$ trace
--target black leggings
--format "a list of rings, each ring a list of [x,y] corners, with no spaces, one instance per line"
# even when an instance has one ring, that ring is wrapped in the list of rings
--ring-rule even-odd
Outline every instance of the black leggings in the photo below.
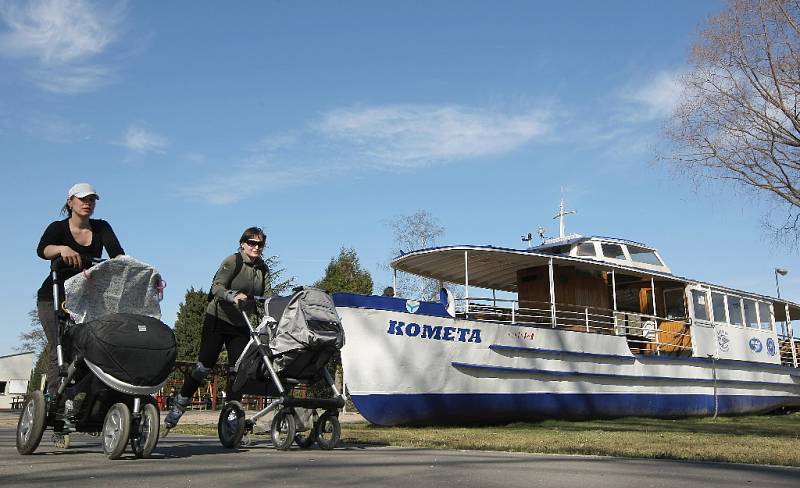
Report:
[[[237,331],[232,333],[232,326],[210,314],[205,314],[199,349],[198,360],[205,368],[214,368],[224,345],[228,355],[228,365],[229,369],[227,394],[227,400],[241,400],[241,394],[233,395],[231,390],[235,377],[232,371],[236,361],[243,351],[250,339],[249,334]],[[190,370],[186,375],[180,393],[183,397],[191,398],[200,386],[202,382],[193,377]]]

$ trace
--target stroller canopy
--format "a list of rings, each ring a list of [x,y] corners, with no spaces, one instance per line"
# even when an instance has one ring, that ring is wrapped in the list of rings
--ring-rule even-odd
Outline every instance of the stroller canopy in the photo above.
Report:
[[[341,325],[341,321],[330,295],[319,289],[308,287],[295,288],[295,293],[289,297],[273,297],[267,300],[264,306],[266,315],[273,318],[277,323],[269,343],[272,355],[277,356],[292,351],[332,347],[340,350],[344,344],[344,332]]]
[[[259,340],[268,347],[275,371],[285,377],[308,381],[318,378],[322,370],[335,352],[343,347],[345,339],[341,321],[331,297],[323,291],[315,288],[296,288],[294,294],[289,297],[271,297],[265,302],[264,309],[266,316],[257,329]],[[238,390],[249,380],[262,380],[267,377],[258,348],[252,339],[238,359],[234,368],[237,373],[234,389]]]

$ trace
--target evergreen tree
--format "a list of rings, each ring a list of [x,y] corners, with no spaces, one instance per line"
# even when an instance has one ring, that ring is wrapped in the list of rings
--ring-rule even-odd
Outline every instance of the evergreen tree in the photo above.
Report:
[[[285,271],[285,268],[281,268],[278,261],[278,257],[273,255],[274,256],[264,257],[263,259],[267,266],[270,272],[267,288],[265,291],[265,296],[279,295],[292,288],[295,286],[294,279],[294,276],[284,280],[282,277]]]
[[[338,258],[332,258],[326,269],[325,276],[313,286],[315,286],[322,289],[329,293],[340,292],[347,292],[363,294],[372,294],[373,290],[373,281],[369,272],[361,268],[356,251],[352,248],[343,248],[340,251]]]
[[[369,272],[361,268],[356,251],[352,248],[342,247],[337,258],[332,258],[326,269],[325,276],[313,285],[329,293],[340,292],[347,292],[363,294],[373,294],[373,281]],[[334,376],[337,387],[341,393],[343,387],[343,375],[341,361],[341,356],[337,353],[328,364],[329,372]],[[324,397],[332,397],[332,392],[326,383],[322,381],[311,386],[310,391],[313,396]],[[348,405],[349,409],[354,409],[353,405]]]
[[[49,351],[44,347],[39,354],[30,378],[28,386],[28,392],[39,390],[42,386],[42,378],[47,372],[49,360]]]
[[[199,350],[201,331],[208,303],[207,296],[207,292],[202,289],[196,290],[192,287],[186,291],[185,299],[179,306],[177,317],[174,328],[177,342],[177,356],[178,360],[189,361],[196,361]]]

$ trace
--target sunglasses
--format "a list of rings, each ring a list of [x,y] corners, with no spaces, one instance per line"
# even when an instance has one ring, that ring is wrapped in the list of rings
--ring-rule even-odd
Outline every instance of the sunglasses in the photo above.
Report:
[[[265,241],[249,239],[244,242],[251,247],[259,248],[263,248],[265,243],[263,242]]]

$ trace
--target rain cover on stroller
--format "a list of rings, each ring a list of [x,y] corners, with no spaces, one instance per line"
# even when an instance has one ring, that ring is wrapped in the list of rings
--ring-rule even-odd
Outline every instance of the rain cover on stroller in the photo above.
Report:
[[[264,306],[266,314],[278,323],[270,328],[269,323],[262,324],[257,330],[260,340],[268,345],[276,372],[297,379],[312,379],[318,375],[329,360],[333,353],[343,347],[345,339],[341,321],[330,295],[319,289],[306,287],[295,288],[295,293],[289,297],[272,297],[267,300]],[[239,389],[247,379],[259,379],[264,376],[262,360],[255,344],[252,339],[236,363],[235,369],[237,373],[234,389]]]
[[[160,274],[151,266],[125,254],[93,266],[90,270],[76,275],[66,281],[64,285],[66,302],[65,306],[77,324],[116,312],[150,316],[157,319],[161,318],[160,304],[162,282]]]
[[[81,356],[99,379],[116,390],[131,394],[148,394],[158,390],[163,384],[174,366],[177,352],[175,336],[171,329],[160,320],[161,276],[154,268],[129,256],[120,256],[94,266],[89,272],[76,275],[65,282],[66,306],[76,324],[68,330],[65,339],[71,357]]]

